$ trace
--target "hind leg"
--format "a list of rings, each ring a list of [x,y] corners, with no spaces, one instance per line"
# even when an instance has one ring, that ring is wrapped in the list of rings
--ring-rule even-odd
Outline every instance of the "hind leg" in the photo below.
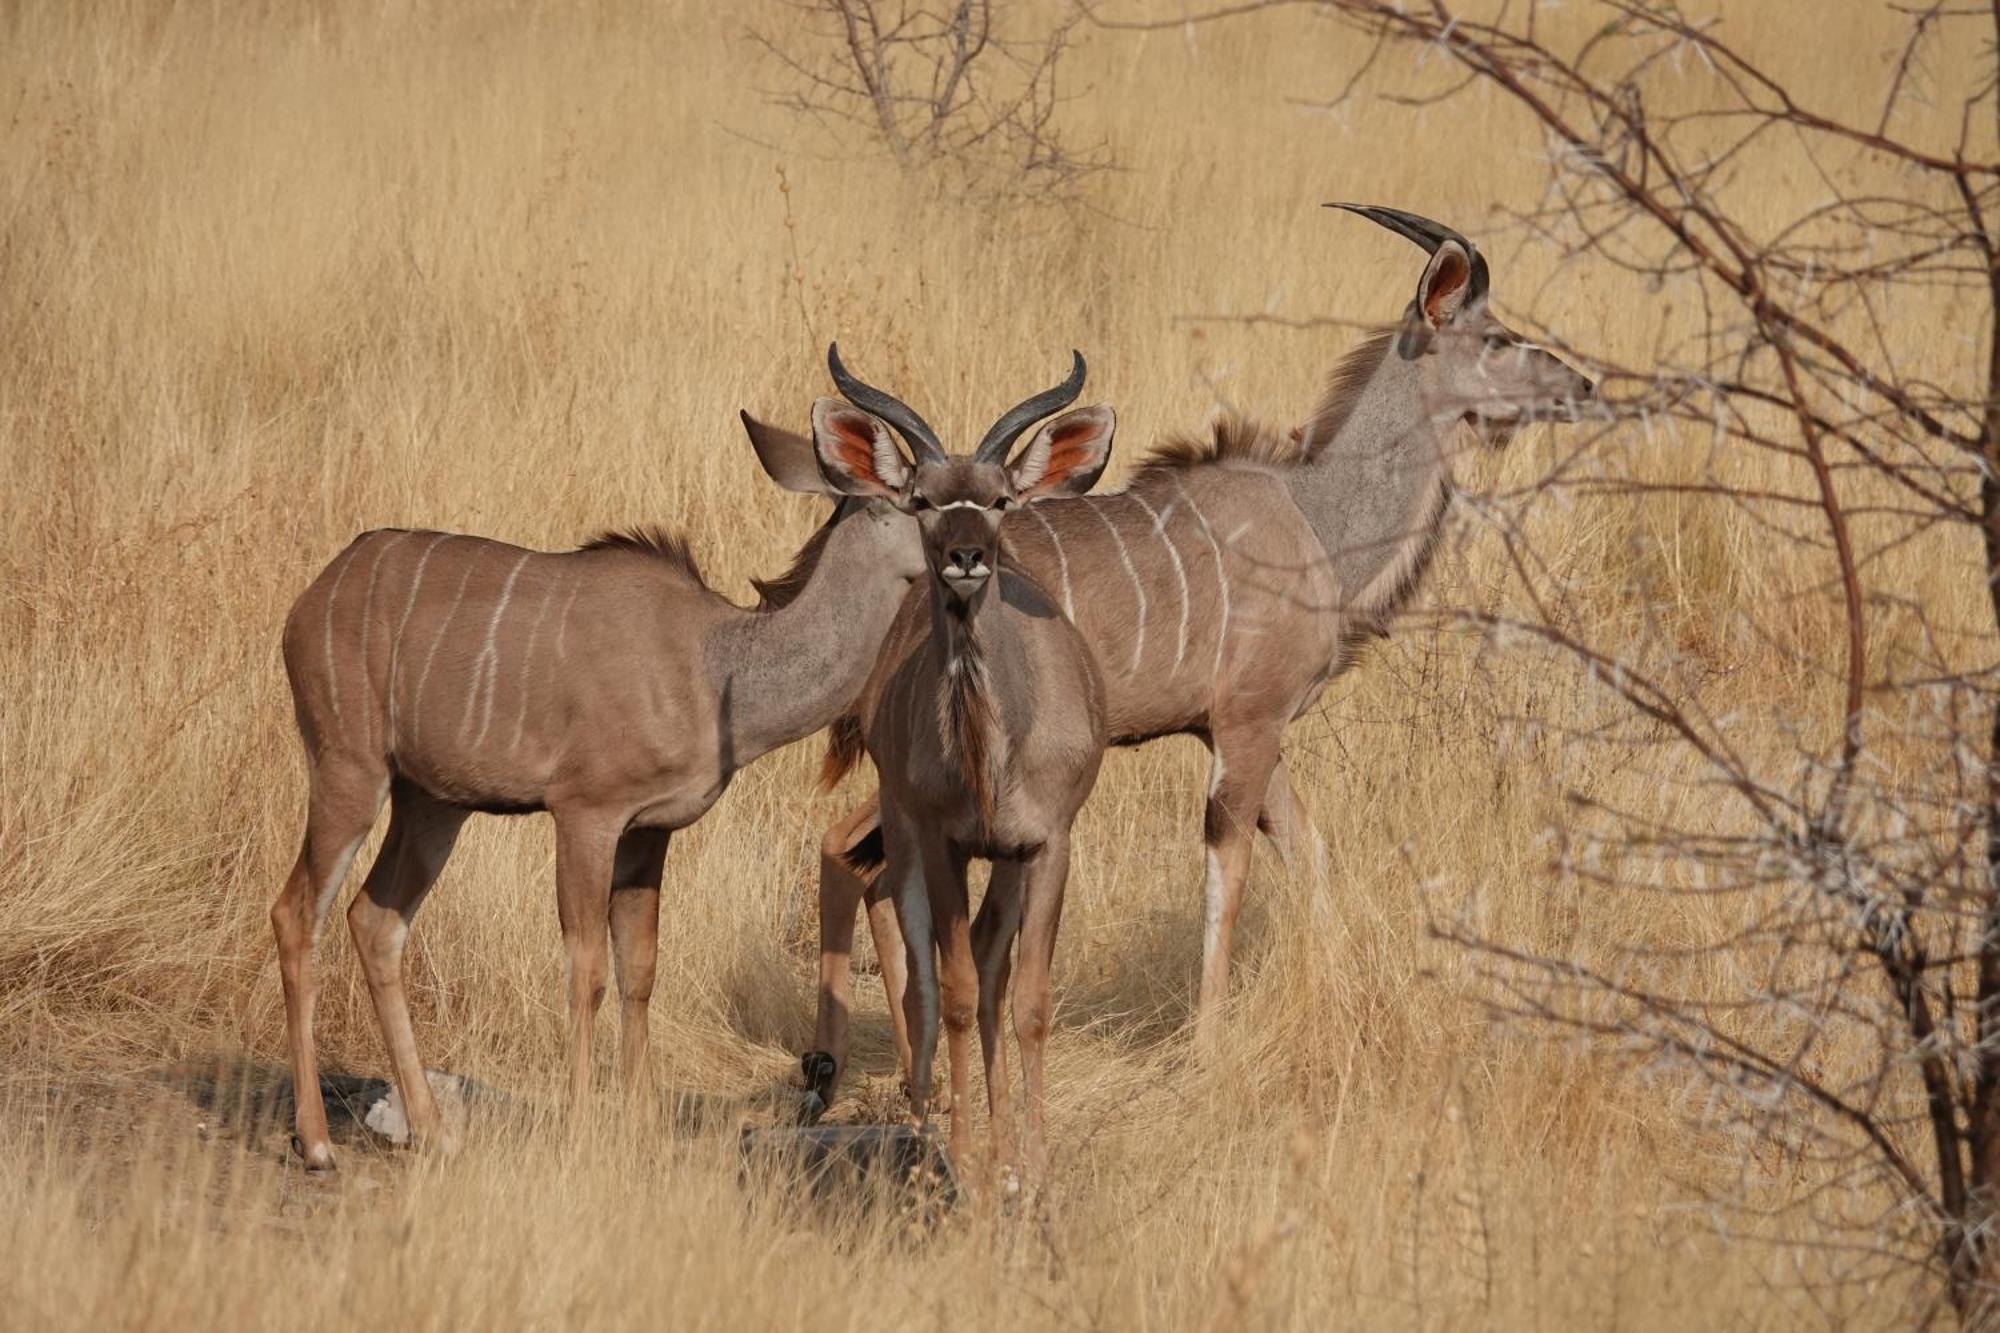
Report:
[[[436,799],[407,781],[397,781],[392,788],[390,830],[362,889],[349,907],[348,923],[367,981],[415,1145],[449,1147],[417,1048],[403,980],[402,957],[411,922],[449,857],[468,812]]]
[[[609,924],[617,980],[621,999],[621,1078],[634,1107],[641,1106],[648,1086],[649,1007],[657,968],[659,903],[664,861],[670,835],[665,829],[632,829],[620,839],[614,868]]]
[[[313,954],[318,932],[354,856],[373,823],[388,789],[387,771],[378,761],[322,755],[312,766],[306,827],[299,856],[270,912],[284,996],[295,1100],[295,1146],[310,1171],[332,1168],[333,1160],[324,1105],[320,1092],[313,1031],[316,985]]]

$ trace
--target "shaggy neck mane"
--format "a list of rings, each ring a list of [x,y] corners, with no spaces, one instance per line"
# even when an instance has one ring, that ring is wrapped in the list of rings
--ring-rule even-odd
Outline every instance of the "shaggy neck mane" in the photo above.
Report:
[[[821,559],[834,528],[847,511],[844,501],[823,524],[804,543],[785,572],[769,580],[752,578],[751,582],[759,597],[759,610],[766,611],[781,609],[795,601],[809,583]]]
[[[659,527],[642,525],[625,529],[601,532],[576,549],[583,551],[621,550],[630,551],[658,561],[674,569],[699,585],[707,587],[689,543],[684,536]]]
[[[981,829],[991,828],[994,795],[992,782],[991,739],[995,722],[983,652],[970,620],[952,608],[940,608],[945,628],[944,661],[938,696],[939,722],[947,750],[957,756],[961,779],[971,793]],[[1000,589],[993,587],[984,595],[998,597]]]
[[[1182,469],[1235,460],[1289,467],[1309,462],[1333,439],[1355,410],[1361,395],[1392,346],[1396,330],[1385,330],[1370,335],[1338,362],[1330,374],[1325,392],[1304,425],[1292,432],[1279,432],[1236,413],[1221,414],[1211,425],[1208,436],[1173,435],[1161,442],[1141,461],[1138,471],[1157,469]]]

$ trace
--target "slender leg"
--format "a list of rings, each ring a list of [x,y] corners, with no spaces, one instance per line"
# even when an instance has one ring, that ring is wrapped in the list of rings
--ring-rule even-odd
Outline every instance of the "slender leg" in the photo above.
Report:
[[[398,780],[392,787],[390,829],[375,862],[347,914],[349,927],[368,985],[415,1145],[450,1147],[417,1050],[402,974],[402,955],[410,924],[449,856],[468,812],[437,800],[407,781]]]
[[[904,1000],[906,1023],[913,1049],[908,1085],[911,1124],[920,1129],[926,1124],[938,1031],[938,979],[929,894],[926,889],[923,852],[916,834],[884,809],[885,861],[884,878],[893,896],[904,942],[908,980]]]
[[[629,829],[619,841],[613,873],[609,926],[621,1004],[621,1078],[633,1106],[642,1106],[648,1086],[649,1007],[657,969],[659,900],[669,832],[663,829]]]
[[[906,1081],[911,1060],[910,1043],[904,1009],[904,995],[907,982],[905,952],[892,898],[883,888],[879,874],[871,881],[865,900],[869,923],[882,978],[900,1070]]]
[[[939,956],[941,1018],[947,1040],[950,1088],[950,1149],[955,1158],[966,1162],[971,1145],[973,1107],[969,1096],[970,1046],[978,1005],[978,980],[971,943],[965,857],[948,847],[927,848],[925,871]]]
[[[320,1092],[313,1029],[316,988],[313,952],[320,928],[356,851],[373,823],[386,793],[387,774],[380,761],[322,755],[313,765],[306,827],[298,860],[269,912],[276,940],[285,1003],[295,1096],[295,1145],[309,1170],[330,1169],[333,1161],[324,1105]]]
[[[1047,1162],[1045,1131],[1044,1059],[1050,1016],[1050,977],[1069,864],[1067,832],[1049,840],[1025,867],[1025,900],[1013,1010],[1024,1078],[1025,1128],[1024,1171],[1031,1184],[1037,1184],[1046,1176]]]
[[[1018,861],[995,862],[987,891],[972,929],[972,943],[978,971],[978,1024],[984,1063],[994,1160],[1004,1164],[1014,1164],[1016,1150],[1012,1100],[1000,1020],[1012,969],[1011,953],[1021,925],[1023,868]]]
[[[818,892],[820,926],[819,989],[814,1045],[800,1060],[809,1089],[829,1105],[847,1065],[851,1016],[851,951],[857,909],[866,896],[870,901],[871,927],[875,928],[879,952],[881,932],[875,921],[876,905],[885,903],[891,916],[894,908],[880,888],[880,865],[865,863],[857,854],[862,847],[880,847],[879,820],[876,804],[872,800],[829,828],[822,838]],[[898,1030],[899,1050],[907,1065],[907,1038],[903,1031],[899,990],[891,995],[892,1021]],[[894,961],[900,975],[902,944],[896,939]],[[885,982],[890,964],[885,954]]]
[[[1267,835],[1288,869],[1304,871],[1307,876],[1311,908],[1316,919],[1323,921],[1331,912],[1330,882],[1326,844],[1299,799],[1287,767],[1281,759],[1273,769],[1258,821],[1258,828]]]
[[[1204,830],[1207,853],[1202,974],[1197,1013],[1196,1047],[1199,1054],[1211,1056],[1218,1051],[1226,1001],[1232,936],[1250,866],[1253,834],[1278,756],[1277,736],[1266,728],[1223,729],[1219,724],[1210,738],[1213,760],[1210,794],[1205,811]]]
[[[572,1056],[568,1107],[572,1131],[582,1126],[589,1089],[594,1021],[606,987],[607,927],[614,865],[622,827],[592,812],[572,811],[557,814],[557,889],[558,911],[568,959],[568,1012]]]

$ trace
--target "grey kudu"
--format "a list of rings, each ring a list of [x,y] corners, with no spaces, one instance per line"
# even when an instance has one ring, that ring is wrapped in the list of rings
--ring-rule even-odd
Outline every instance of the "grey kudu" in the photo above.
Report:
[[[920,460],[904,500],[919,519],[930,578],[908,596],[856,706],[857,731],[878,771],[886,871],[907,954],[906,1025],[914,1044],[909,1114],[920,1128],[925,1121],[940,1018],[950,1042],[952,1151],[963,1162],[970,1143],[968,1036],[976,1011],[996,1156],[1014,1158],[1013,1116],[999,1020],[1011,977],[1026,1108],[1025,1167],[1034,1179],[1045,1164],[1043,1077],[1051,963],[1068,871],[1071,823],[1095,781],[1108,737],[1104,691],[1092,654],[1049,592],[1002,555],[1000,538],[1004,512],[1088,491],[1106,465],[1116,419],[1105,406],[1072,410],[1042,426],[1010,464],[1008,454],[1027,426],[1074,401],[1084,379],[1080,354],[1066,383],[1015,408],[992,427],[970,458],[951,458],[921,416],[895,398],[848,378],[839,381],[847,396],[897,427]],[[976,856],[994,864],[976,922],[968,919],[967,862]],[[1018,978],[1010,957],[1019,938]]]
[[[1465,236],[1427,219],[1391,208],[1336,203],[1418,244],[1429,257],[1399,325],[1368,339],[1336,366],[1323,399],[1300,429],[1285,435],[1223,422],[1210,440],[1171,442],[1140,467],[1122,491],[1050,500],[1009,513],[1000,528],[1006,553],[1055,597],[1093,652],[1104,680],[1111,742],[1128,745],[1179,732],[1200,736],[1213,756],[1204,817],[1206,880],[1196,1046],[1211,1052],[1220,1040],[1232,933],[1250,865],[1254,829],[1264,830],[1288,862],[1306,848],[1318,874],[1325,858],[1279,755],[1282,732],[1415,593],[1448,513],[1453,455],[1472,439],[1497,448],[1528,420],[1574,421],[1594,390],[1587,378],[1501,323],[1488,309],[1488,262]],[[858,905],[866,901],[906,1074],[911,1066],[891,894],[877,880],[880,817],[872,800],[829,829],[823,839],[820,882],[821,976],[815,1047],[802,1060],[808,1084],[829,1102],[848,1057],[850,948]],[[852,745],[850,721],[835,724],[836,748]]]
[[[571,1118],[578,1118],[589,1090],[593,1022],[605,990],[607,929],[622,999],[621,1067],[628,1088],[644,1087],[662,868],[671,831],[693,824],[719,797],[736,771],[768,751],[822,729],[857,698],[907,589],[927,571],[917,529],[902,493],[912,473],[881,421],[834,398],[815,402],[811,441],[744,421],[764,469],[783,487],[836,498],[835,511],[754,610],[736,606],[705,586],[681,543],[646,533],[604,537],[580,550],[547,554],[461,534],[386,529],[358,536],[299,597],[285,622],[283,653],[310,772],[302,850],[273,910],[296,1096],[296,1146],[311,1169],[333,1164],[313,1042],[314,942],[353,857],[387,800],[390,830],[347,916],[414,1136],[439,1143],[445,1133],[419,1059],[400,969],[409,924],[442,869],[467,814],[549,812],[556,822],[556,898],[568,964]]]

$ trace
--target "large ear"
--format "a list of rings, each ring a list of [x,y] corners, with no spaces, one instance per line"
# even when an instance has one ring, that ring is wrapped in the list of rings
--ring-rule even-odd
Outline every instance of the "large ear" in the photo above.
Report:
[[[812,407],[813,443],[818,468],[828,486],[847,495],[880,497],[900,501],[911,476],[911,467],[891,436],[888,426],[874,415],[836,399],[821,396]]]
[[[771,479],[785,489],[796,492],[819,495],[835,494],[819,469],[813,441],[808,437],[758,420],[744,410],[739,415],[761,465]]]
[[[1042,425],[1008,467],[1018,502],[1026,503],[1056,495],[1078,496],[1090,490],[1106,467],[1115,428],[1115,414],[1109,406],[1098,405],[1073,410]]]
[[[1472,270],[1471,256],[1457,240],[1446,240],[1438,246],[1420,280],[1417,293],[1417,306],[1425,322],[1432,328],[1440,328],[1451,322],[1462,308],[1470,289]]]

